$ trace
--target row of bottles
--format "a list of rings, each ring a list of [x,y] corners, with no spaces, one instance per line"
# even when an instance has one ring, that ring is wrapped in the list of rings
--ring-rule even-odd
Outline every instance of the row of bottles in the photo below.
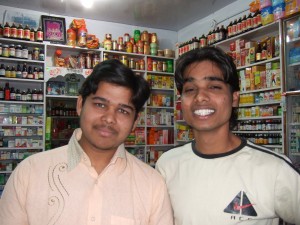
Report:
[[[42,80],[44,79],[44,72],[43,67],[27,66],[27,65],[25,62],[22,66],[19,64],[16,66],[12,66],[1,64],[0,69],[0,77],[12,78],[16,78]]]
[[[242,131],[273,131],[282,130],[282,124],[280,119],[268,119],[264,120],[253,120],[239,121],[237,126],[237,130]]]
[[[18,26],[14,23],[13,22],[11,26],[7,21],[4,26],[4,28],[1,23],[0,26],[0,37],[7,38],[17,39],[36,42],[43,42],[43,31],[41,27],[37,27],[39,28],[36,30],[33,29],[35,28],[31,28],[27,25],[26,24],[24,28],[22,24],[19,24]]]
[[[256,144],[261,145],[282,145],[282,138],[281,134],[252,134],[249,133],[245,134],[239,134],[237,135],[248,140]]]
[[[53,107],[49,106],[49,108],[47,110],[47,115],[50,116],[77,116],[76,106],[70,106],[66,104],[58,104],[60,105],[56,105]]]
[[[249,31],[258,27],[262,26],[261,17],[261,13],[259,10],[252,14],[250,12],[248,16],[245,15],[241,17],[230,22],[226,29],[223,24],[221,26],[209,31],[207,35],[203,34],[200,38],[195,37],[185,42],[180,43],[178,46],[177,53],[179,57],[186,52],[198,48],[204,47],[208,45],[212,45],[224,40]]]
[[[21,91],[18,89],[14,90],[16,89],[14,87],[10,87],[8,82],[6,82],[5,87],[0,86],[0,100],[13,101],[25,101],[42,102],[44,97],[44,95],[42,89],[38,90],[36,89],[30,90],[28,87],[27,91],[25,90]]]

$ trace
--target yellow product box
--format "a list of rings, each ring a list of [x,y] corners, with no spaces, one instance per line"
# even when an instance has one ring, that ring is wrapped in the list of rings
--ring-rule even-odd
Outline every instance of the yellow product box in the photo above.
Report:
[[[254,73],[253,71],[254,77],[254,81],[255,89],[261,89],[261,80],[260,71],[255,71]]]
[[[266,67],[263,65],[258,65],[256,66],[252,66],[252,72],[263,71],[265,71]]]
[[[250,64],[255,63],[255,59],[256,49],[255,47],[251,47],[249,50],[249,56]]]
[[[246,88],[247,92],[249,90],[251,90],[250,87],[250,78],[251,72],[252,74],[251,68],[246,68],[245,71],[245,76],[246,84]]]

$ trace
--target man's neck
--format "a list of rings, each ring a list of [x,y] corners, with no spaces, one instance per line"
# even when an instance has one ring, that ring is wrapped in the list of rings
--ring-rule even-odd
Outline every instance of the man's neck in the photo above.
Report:
[[[219,135],[214,131],[215,132],[199,132],[195,134],[195,142],[196,150],[202,154],[220,154],[228,152],[239,146],[241,142],[240,138],[239,138],[233,134],[229,131],[227,133],[223,133]]]

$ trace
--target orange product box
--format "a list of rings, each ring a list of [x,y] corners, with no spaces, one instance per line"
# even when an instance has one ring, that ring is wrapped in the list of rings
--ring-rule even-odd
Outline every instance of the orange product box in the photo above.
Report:
[[[249,49],[242,49],[241,52],[241,66],[244,66],[248,64],[246,64],[246,60],[249,50]]]

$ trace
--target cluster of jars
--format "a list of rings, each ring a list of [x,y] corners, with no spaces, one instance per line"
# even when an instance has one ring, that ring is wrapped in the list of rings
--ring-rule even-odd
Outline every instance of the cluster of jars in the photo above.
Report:
[[[4,28],[0,23],[0,37],[16,39],[30,41],[42,42],[43,40],[43,31],[41,27],[40,27],[36,30],[33,29],[35,28],[30,28],[27,24],[24,28],[22,24],[20,24],[17,26],[13,23],[12,23],[11,27],[7,21],[4,26]]]
[[[123,64],[131,69],[138,70],[145,70],[145,63],[144,59],[131,58],[129,57],[128,59],[127,55],[123,55],[117,56],[119,55],[114,55],[113,58],[116,59],[120,60]],[[103,61],[110,59],[108,53],[104,53],[103,57]]]
[[[135,30],[134,33],[133,37],[132,37],[127,33],[124,34],[124,37],[119,37],[118,40],[113,40],[111,34],[107,34],[105,35],[105,39],[103,42],[103,47],[106,49],[104,50],[122,51],[130,53],[140,54],[151,55],[157,55],[158,43],[157,37],[156,33],[148,33],[148,31],[143,31],[141,34],[140,30]]]
[[[0,56],[5,57],[15,58],[33,60],[37,60],[44,61],[44,50],[37,47],[31,48],[26,47],[28,46],[24,46],[17,44],[18,45],[12,44],[4,44],[0,43]]]

